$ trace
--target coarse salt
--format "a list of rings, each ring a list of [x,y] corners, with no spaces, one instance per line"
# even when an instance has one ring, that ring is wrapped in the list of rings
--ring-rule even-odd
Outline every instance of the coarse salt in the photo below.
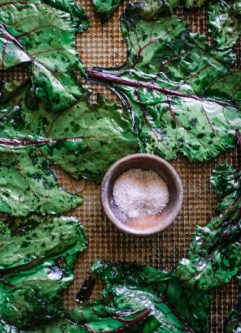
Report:
[[[128,218],[134,218],[143,215],[151,215],[159,213],[165,208],[168,202],[169,198],[169,194],[167,185],[161,177],[155,172],[151,170],[134,169],[130,169],[119,176],[115,182],[113,189],[113,197],[116,205],[120,210],[120,211],[128,216]]]

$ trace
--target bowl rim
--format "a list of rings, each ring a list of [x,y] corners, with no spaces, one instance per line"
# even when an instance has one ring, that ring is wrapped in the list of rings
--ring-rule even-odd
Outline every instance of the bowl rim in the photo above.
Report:
[[[128,155],[120,159],[113,163],[104,176],[101,185],[101,201],[103,209],[110,222],[116,226],[120,230],[125,232],[125,233],[143,236],[155,234],[168,228],[175,220],[179,214],[181,210],[183,203],[183,186],[182,181],[178,173],[172,165],[168,162],[162,158],[158,156],[153,154],[143,153],[137,153]],[[150,159],[168,170],[172,176],[176,185],[177,189],[177,198],[174,210],[169,214],[165,220],[166,222],[164,225],[160,223],[157,226],[145,229],[144,230],[131,228],[126,225],[116,217],[111,208],[110,202],[107,195],[108,190],[110,181],[113,176],[120,165],[121,165],[127,161],[134,160],[139,158]]]

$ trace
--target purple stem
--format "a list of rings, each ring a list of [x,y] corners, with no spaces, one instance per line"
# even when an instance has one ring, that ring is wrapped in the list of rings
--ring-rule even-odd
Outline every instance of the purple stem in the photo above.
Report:
[[[114,82],[115,83],[133,87],[138,88],[145,88],[153,90],[158,91],[166,95],[170,95],[178,97],[194,99],[203,102],[213,102],[218,104],[222,106],[230,106],[234,107],[234,105],[228,102],[214,99],[206,98],[205,99],[197,96],[184,93],[161,87],[153,83],[148,82],[144,82],[133,80],[115,75],[106,73],[92,69],[87,69],[88,77],[94,79],[104,81]]]
[[[94,139],[97,137],[93,136],[79,136],[77,137],[68,137],[52,139],[48,139],[32,140],[26,140],[10,139],[0,138],[0,145],[13,146],[17,147],[33,145],[42,145],[42,144],[62,142],[68,140],[73,140],[90,139]]]

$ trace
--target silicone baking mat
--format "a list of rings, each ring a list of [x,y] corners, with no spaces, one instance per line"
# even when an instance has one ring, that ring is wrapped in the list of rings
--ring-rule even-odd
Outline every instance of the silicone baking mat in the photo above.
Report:
[[[89,271],[89,267],[94,260],[100,258],[113,261],[127,261],[151,265],[158,268],[171,270],[175,268],[180,258],[186,255],[192,234],[197,224],[205,225],[214,213],[217,199],[210,186],[209,177],[212,170],[217,164],[226,160],[236,166],[241,162],[241,157],[236,149],[225,153],[217,159],[210,162],[200,163],[189,163],[183,158],[179,158],[172,163],[179,173],[183,181],[185,195],[183,208],[179,217],[174,225],[164,232],[148,237],[137,237],[125,234],[117,230],[105,217],[101,209],[99,185],[83,181],[79,182],[73,181],[61,172],[57,171],[60,183],[68,190],[77,192],[84,196],[84,204],[70,213],[78,217],[85,228],[89,243],[88,250],[79,256],[75,268],[76,279],[65,295],[65,301],[67,306],[71,307],[75,305],[75,296]],[[84,0],[79,2],[88,13],[91,21],[91,28],[85,33],[76,37],[76,46],[86,67],[97,66],[115,66],[124,62],[126,55],[125,44],[122,39],[119,27],[119,17],[123,11],[127,1],[123,3],[110,21],[103,26],[93,13],[90,0]],[[210,333],[223,333],[223,323],[230,308],[235,302],[237,298],[237,288],[234,283],[213,291],[214,299],[211,312],[210,327]],[[207,32],[206,15],[203,9],[188,11],[179,8],[177,14],[188,21],[194,30],[203,33]],[[111,93],[99,87],[94,87],[109,97],[114,97]],[[13,77],[17,78],[21,77],[21,73],[15,72]],[[240,44],[237,48],[237,52],[240,53]],[[5,73],[6,79],[9,74]]]

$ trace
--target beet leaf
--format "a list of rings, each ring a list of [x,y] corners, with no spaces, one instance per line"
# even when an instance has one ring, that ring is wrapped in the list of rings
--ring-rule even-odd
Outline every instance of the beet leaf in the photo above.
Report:
[[[215,169],[211,177],[211,181],[217,193],[222,197],[220,202],[217,207],[217,215],[204,227],[197,226],[190,247],[188,258],[182,259],[177,269],[177,275],[188,285],[204,290],[219,286],[224,283],[230,282],[232,278],[238,274],[240,270],[241,260],[241,170],[234,170],[230,165],[226,164],[220,166]]]
[[[82,202],[81,197],[66,192],[60,188],[51,167],[57,165],[76,179],[85,178],[93,180],[99,180],[108,167],[119,158],[129,153],[135,152],[138,147],[136,138],[131,132],[129,124],[122,113],[120,107],[114,103],[99,97],[97,104],[91,105],[85,100],[80,100],[68,109],[58,113],[48,112],[43,105],[34,105],[34,111],[26,105],[34,103],[35,99],[30,99],[27,93],[29,87],[28,83],[21,85],[15,82],[5,84],[2,88],[2,102],[0,108],[0,127],[1,131],[0,144],[0,153],[2,157],[0,164],[1,185],[0,194],[0,211],[17,216],[25,216],[32,212],[38,212],[42,214],[59,214],[75,207]]]
[[[241,33],[241,1],[237,0],[233,1],[234,0],[227,1],[221,0],[223,1],[217,1],[210,4],[209,9],[209,18],[208,20],[211,33],[216,45],[214,45],[218,48],[226,49],[234,46],[238,39]]]
[[[28,93],[34,95],[37,100],[44,101],[48,110],[62,110],[74,103],[80,96],[84,94],[84,89],[77,77],[78,71],[84,79],[85,75],[84,68],[75,49],[75,33],[85,31],[89,24],[87,17],[81,7],[77,6],[73,0],[36,0],[13,2],[2,0],[0,2],[0,52],[1,56],[0,65],[0,71],[8,69],[18,65],[30,74],[31,80],[31,85]]]
[[[191,160],[206,160],[214,157],[224,150],[235,146],[235,130],[241,128],[241,114],[238,103],[234,98],[220,98],[221,92],[226,89],[223,84],[220,92],[218,83],[212,89],[213,84],[223,80],[229,73],[231,81],[230,67],[234,59],[232,49],[219,50],[208,44],[205,37],[196,33],[191,33],[188,24],[174,16],[155,21],[146,21],[139,16],[138,11],[128,8],[121,20],[121,27],[123,35],[128,47],[128,60],[122,67],[105,69],[97,68],[89,69],[88,74],[91,79],[107,86],[117,93],[129,114],[133,129],[140,138],[142,151],[160,154],[167,159],[175,158],[179,152],[186,156]]]
[[[62,293],[69,285],[73,280],[74,263],[77,254],[85,250],[87,245],[86,239],[82,227],[77,219],[70,217],[44,217],[32,216],[24,219],[13,219],[9,218],[1,221],[0,252],[1,261],[0,266],[0,312],[1,320],[17,327],[24,328],[33,325],[41,324],[44,321],[59,315],[63,307],[62,300]]]

